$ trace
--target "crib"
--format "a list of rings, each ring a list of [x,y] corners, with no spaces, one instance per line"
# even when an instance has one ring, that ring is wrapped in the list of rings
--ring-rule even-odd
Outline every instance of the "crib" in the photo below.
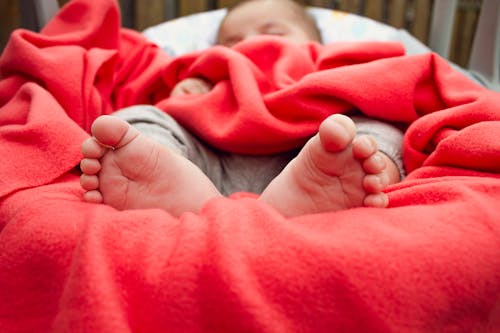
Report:
[[[499,68],[500,5],[497,1],[483,0],[470,66],[459,66],[447,59],[454,15],[444,15],[460,5],[460,1],[434,1],[428,46],[409,32],[366,17],[354,7],[355,14],[343,11],[351,1],[310,1],[309,12],[318,22],[325,44],[342,45],[337,53],[326,45],[311,46],[311,52],[276,39],[262,40],[257,46],[289,55],[294,62],[277,62],[272,68],[285,83],[273,90],[251,88],[271,86],[260,80],[259,58],[248,65],[251,49],[212,48],[216,29],[230,1],[199,2],[205,11],[186,15],[185,2],[163,1],[148,13],[163,17],[137,32],[120,26],[138,26],[131,9],[140,10],[148,2],[120,1],[121,11],[114,0],[73,0],[60,9],[56,1],[20,1],[32,30],[15,30],[0,59],[0,241],[0,332],[469,332],[496,332],[500,331],[500,145],[498,139],[500,120],[498,84]],[[263,140],[305,140],[314,134],[324,116],[355,108],[368,115],[396,123],[406,130],[403,145],[407,178],[385,190],[391,202],[387,208],[362,207],[286,217],[248,192],[208,200],[199,213],[187,212],[177,217],[157,208],[119,210],[107,205],[83,201],[80,183],[81,142],[89,138],[92,122],[97,116],[136,104],[148,104],[202,126],[224,144]],[[166,93],[179,78],[204,74],[217,89],[192,99],[170,99]],[[375,4],[400,5],[405,1],[361,1],[373,13],[381,10]],[[258,116],[240,119],[241,104]],[[297,69],[308,68],[302,76],[295,75]],[[218,135],[228,128],[233,129],[228,136]],[[371,52],[382,48],[388,55]],[[214,113],[229,121],[215,120]],[[219,96],[230,96],[230,104]]]

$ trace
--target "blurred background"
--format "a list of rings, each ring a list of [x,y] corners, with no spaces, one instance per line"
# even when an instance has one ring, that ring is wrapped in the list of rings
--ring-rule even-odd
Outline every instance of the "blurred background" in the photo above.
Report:
[[[298,1],[307,5],[332,8],[369,17],[396,27],[405,29],[425,44],[429,44],[429,33],[433,0],[311,0],[309,1]],[[140,30],[175,17],[227,6],[237,2],[237,0],[180,0],[176,1],[160,0],[119,0],[122,13],[122,26]],[[450,48],[449,59],[462,67],[467,67],[482,0],[458,0],[458,8],[455,16],[452,42]],[[0,50],[3,50],[12,30],[18,28],[37,29],[29,15],[21,15],[21,6],[28,6],[34,0],[0,0]],[[69,0],[58,0],[59,5],[63,5]]]

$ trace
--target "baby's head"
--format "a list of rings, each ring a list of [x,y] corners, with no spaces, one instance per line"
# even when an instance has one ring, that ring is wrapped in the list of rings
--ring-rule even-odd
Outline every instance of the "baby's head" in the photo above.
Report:
[[[292,0],[242,0],[229,9],[219,28],[217,38],[217,44],[230,47],[240,41],[259,35],[275,35],[280,36],[297,43],[312,41],[321,42],[320,33],[313,18],[309,14],[304,6]]]

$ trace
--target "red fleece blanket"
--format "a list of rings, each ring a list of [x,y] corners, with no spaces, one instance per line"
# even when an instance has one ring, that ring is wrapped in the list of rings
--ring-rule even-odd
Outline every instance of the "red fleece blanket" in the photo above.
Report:
[[[496,332],[500,331],[500,122],[500,95],[475,85],[436,55],[402,56],[398,44],[340,44],[337,48],[317,45],[296,46],[268,38],[240,44],[235,50],[215,48],[205,53],[170,59],[138,34],[119,28],[118,6],[112,1],[76,0],[64,8],[40,34],[15,30],[0,60],[0,259],[0,332]],[[404,143],[405,163],[410,175],[402,182],[389,188],[390,205],[388,209],[361,208],[287,219],[254,198],[241,195],[209,201],[200,214],[185,214],[177,219],[158,209],[119,211],[107,206],[82,202],[78,178],[79,147],[95,117],[131,104],[152,103],[172,114],[188,128],[219,148],[244,153],[275,152],[300,145],[328,114],[356,109],[371,116],[408,125]],[[166,98],[175,81],[190,76],[201,76],[216,85],[210,94],[194,97]]]

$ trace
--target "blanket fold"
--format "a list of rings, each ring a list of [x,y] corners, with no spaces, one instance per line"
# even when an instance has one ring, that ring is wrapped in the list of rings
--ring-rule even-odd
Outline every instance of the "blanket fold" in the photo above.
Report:
[[[121,28],[117,1],[72,0],[40,33],[15,30],[0,59],[0,242],[0,332],[350,332],[498,332],[500,328],[500,152],[500,94],[476,85],[434,54],[407,56],[399,43],[291,44],[272,37],[256,38],[229,49],[218,47],[172,59],[135,32]],[[95,117],[135,104],[152,104],[173,115],[181,124],[217,148],[244,154],[272,153],[298,147],[316,131],[321,121],[330,114],[357,110],[369,116],[393,122],[407,128],[403,144],[407,179],[388,188],[389,209],[359,208],[287,219],[254,197],[243,194],[208,201],[199,214],[186,213],[178,219],[159,209],[118,211],[108,206],[83,202],[76,167],[81,157],[79,149]],[[177,82],[188,77],[202,77],[215,85],[208,95],[167,97]]]

